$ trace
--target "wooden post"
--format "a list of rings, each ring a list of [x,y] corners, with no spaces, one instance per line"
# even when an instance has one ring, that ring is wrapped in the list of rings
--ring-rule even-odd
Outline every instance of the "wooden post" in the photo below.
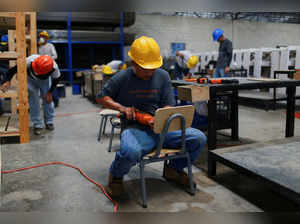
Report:
[[[37,54],[37,32],[36,27],[37,29],[36,20],[36,12],[31,12],[30,15],[30,55],[35,54]]]
[[[16,12],[16,46],[18,54],[17,62],[18,70],[18,88],[19,110],[19,119],[20,139],[20,143],[29,143],[29,131],[28,108],[28,93],[27,80],[26,51],[26,47],[25,24],[25,12]]]

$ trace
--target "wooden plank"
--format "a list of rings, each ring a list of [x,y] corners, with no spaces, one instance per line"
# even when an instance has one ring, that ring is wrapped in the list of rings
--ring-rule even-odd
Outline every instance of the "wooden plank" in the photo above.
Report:
[[[11,113],[14,115],[18,114],[17,113],[17,102],[16,98],[11,98]]]
[[[18,116],[16,115],[11,115],[10,119],[9,120],[6,132],[10,133],[19,132],[19,125]]]
[[[20,132],[18,131],[14,132],[10,132],[0,133],[0,137],[9,137],[20,136]]]
[[[0,133],[4,133],[8,122],[8,120],[10,116],[6,115],[2,115],[0,118]]]
[[[26,48],[25,25],[25,12],[17,12],[16,19],[16,42],[17,46],[16,47],[18,51],[19,55],[17,60],[18,72],[18,89],[19,111],[19,115],[20,139],[20,143],[29,143],[29,131],[28,108],[28,93],[27,80],[26,57]]]
[[[16,52],[12,52],[14,51],[10,52],[9,51],[7,52],[1,52],[0,55],[0,59],[17,59],[18,55],[18,53]]]
[[[30,55],[35,54],[37,54],[38,50],[37,49],[37,29],[36,12],[30,12]]]
[[[163,157],[167,155],[168,154],[174,154],[179,152],[181,150],[179,149],[161,149],[159,157]],[[156,151],[157,150],[153,151],[152,153],[145,155],[148,157],[153,157],[155,155]]]
[[[294,79],[296,80],[300,80],[300,72],[296,72],[295,74],[294,72]]]
[[[158,109],[155,113],[155,117],[154,128],[153,127],[154,132],[158,134],[161,133],[167,121],[171,115],[178,113],[182,114],[185,118],[186,123],[185,127],[187,128],[191,126],[193,120],[194,114],[194,106],[192,105],[186,105],[188,106],[171,107]],[[169,131],[173,131],[178,130],[181,128],[181,124],[180,119],[174,119],[171,123],[169,127]]]
[[[15,29],[16,25],[16,19],[11,17],[0,17],[0,28],[3,29],[9,30],[13,29],[11,30]]]
[[[8,17],[15,18],[16,17],[16,13],[14,12],[0,12],[0,17]]]
[[[177,87],[178,91],[178,99],[188,101],[195,102],[202,101],[206,101],[210,99],[209,88],[208,86],[198,86],[190,85],[187,85],[183,86],[179,86]]]
[[[7,90],[9,91],[5,92],[0,91],[0,98],[16,98],[18,94],[16,90]]]

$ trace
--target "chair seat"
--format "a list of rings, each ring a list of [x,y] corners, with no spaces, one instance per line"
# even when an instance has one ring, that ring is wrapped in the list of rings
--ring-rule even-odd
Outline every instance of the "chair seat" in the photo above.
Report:
[[[114,116],[120,113],[119,111],[108,109],[104,109],[100,111],[99,114],[99,115],[104,116]]]
[[[181,149],[161,149],[160,155],[158,157],[162,158],[163,157],[167,155],[173,155],[181,151]],[[153,157],[155,155],[156,151],[156,150],[146,155],[146,157]]]

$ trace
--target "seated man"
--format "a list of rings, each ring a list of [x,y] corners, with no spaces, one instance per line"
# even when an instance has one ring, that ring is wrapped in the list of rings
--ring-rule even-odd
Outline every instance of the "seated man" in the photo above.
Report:
[[[97,97],[97,102],[108,108],[120,111],[126,115],[126,119],[122,120],[121,146],[115,157],[110,168],[109,181],[106,190],[112,196],[119,196],[122,192],[123,188],[122,181],[123,176],[129,172],[130,168],[134,166],[143,156],[153,151],[159,140],[159,135],[155,134],[150,126],[144,126],[136,122],[135,110],[137,109],[141,111],[153,114],[156,109],[174,105],[174,97],[171,82],[168,73],[160,68],[162,64],[162,58],[160,54],[160,48],[153,38],[142,36],[134,41],[128,54],[132,61],[133,66],[114,75],[106,84]],[[187,165],[186,159],[177,159],[170,162],[164,169],[164,178],[170,181],[174,181],[189,188],[189,181],[188,176],[182,171]],[[206,143],[206,136],[200,131],[189,127],[186,131],[186,142],[187,150],[189,150],[192,162],[195,161],[201,150]],[[181,131],[174,131],[167,134],[164,144],[164,148],[179,148],[181,141]]]

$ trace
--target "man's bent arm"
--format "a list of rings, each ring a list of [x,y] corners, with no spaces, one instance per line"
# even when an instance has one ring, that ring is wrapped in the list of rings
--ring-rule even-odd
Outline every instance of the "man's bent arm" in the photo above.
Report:
[[[107,108],[115,110],[122,112],[125,112],[125,107],[118,103],[114,101],[111,97],[107,96],[103,96],[105,97],[98,98],[96,99],[97,103],[101,104],[102,105]]]

